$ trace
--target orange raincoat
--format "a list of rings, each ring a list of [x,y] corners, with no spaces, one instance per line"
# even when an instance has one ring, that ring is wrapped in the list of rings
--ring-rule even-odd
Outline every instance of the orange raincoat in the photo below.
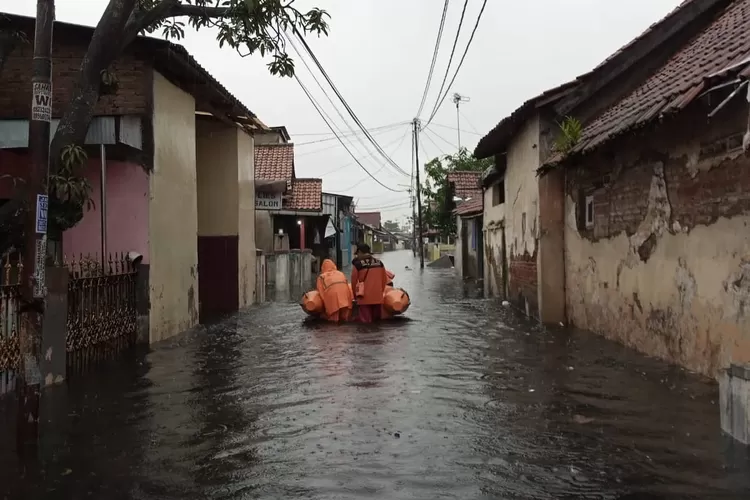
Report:
[[[325,259],[321,266],[321,273],[317,280],[316,289],[322,298],[324,305],[324,311],[321,315],[322,318],[332,322],[344,321],[348,321],[351,315],[353,304],[353,297],[352,290],[347,281],[345,276],[342,272],[337,270],[335,263],[329,259]]]

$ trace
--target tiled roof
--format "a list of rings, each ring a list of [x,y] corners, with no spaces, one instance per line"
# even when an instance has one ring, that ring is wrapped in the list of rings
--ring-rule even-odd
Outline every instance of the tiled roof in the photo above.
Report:
[[[254,148],[255,179],[264,180],[287,180],[287,189],[291,189],[294,176],[294,149],[293,144],[274,144],[270,145],[259,145]]]
[[[639,87],[606,111],[584,128],[581,138],[572,152],[586,152],[634,128],[643,126],[662,116],[682,110],[707,88],[706,78],[711,75],[746,59],[750,53],[750,0],[736,0],[712,23],[696,36]],[[549,164],[562,159],[557,156],[550,159]]]
[[[378,228],[381,226],[381,212],[362,212],[360,213],[355,213],[356,218],[362,223]]]
[[[477,197],[460,204],[460,206],[453,211],[458,215],[461,216],[475,215],[483,211],[483,201],[482,197]]]
[[[285,202],[283,208],[288,210],[315,211],[322,211],[322,179],[308,178],[297,178],[292,181],[292,194]]]
[[[455,195],[460,197],[465,198],[470,196],[479,190],[481,193],[480,183],[482,172],[472,171],[454,171],[447,174],[447,182],[454,184],[454,191]]]

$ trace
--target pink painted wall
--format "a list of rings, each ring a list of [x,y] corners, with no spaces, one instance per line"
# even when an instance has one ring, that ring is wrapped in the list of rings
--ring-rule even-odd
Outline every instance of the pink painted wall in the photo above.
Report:
[[[107,169],[107,252],[127,252],[133,250],[143,255],[143,264],[149,263],[149,176],[140,165],[123,162],[109,161]],[[95,206],[84,213],[84,217],[80,223],[63,234],[63,251],[68,256],[89,255],[93,256],[101,254],[101,229],[100,162],[99,158],[92,158],[86,174],[92,187],[92,196]]]

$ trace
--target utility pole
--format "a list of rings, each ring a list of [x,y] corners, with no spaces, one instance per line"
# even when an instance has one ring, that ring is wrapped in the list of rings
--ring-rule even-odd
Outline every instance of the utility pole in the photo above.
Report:
[[[51,55],[55,7],[54,0],[37,0],[37,7],[32,68],[32,97],[29,127],[29,148],[31,163],[28,173],[28,190],[24,231],[24,262],[21,284],[22,303],[20,309],[19,343],[21,358],[17,436],[19,445],[18,451],[22,453],[26,446],[37,447],[41,381],[40,365],[43,323],[46,293],[45,278],[47,234],[47,211],[48,207],[47,184],[49,173],[49,153],[52,93],[51,70]]]
[[[418,118],[413,119],[414,148],[415,158],[416,184],[417,214],[417,227],[418,245],[420,257],[420,268],[424,269],[424,249],[422,217],[421,191],[420,176],[419,150],[418,146],[419,140],[419,132],[420,122]]]
[[[461,142],[460,119],[460,112],[459,107],[461,102],[470,102],[470,97],[462,96],[458,93],[454,93],[452,99],[456,107],[457,119],[458,148],[461,149]]]

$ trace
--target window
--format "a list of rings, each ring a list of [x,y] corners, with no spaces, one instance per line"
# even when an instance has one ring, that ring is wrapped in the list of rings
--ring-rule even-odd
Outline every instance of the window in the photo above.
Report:
[[[594,199],[593,195],[585,196],[585,226],[588,230],[594,226]]]
[[[492,186],[492,205],[495,206],[504,203],[505,199],[504,185],[504,181],[500,181]]]

